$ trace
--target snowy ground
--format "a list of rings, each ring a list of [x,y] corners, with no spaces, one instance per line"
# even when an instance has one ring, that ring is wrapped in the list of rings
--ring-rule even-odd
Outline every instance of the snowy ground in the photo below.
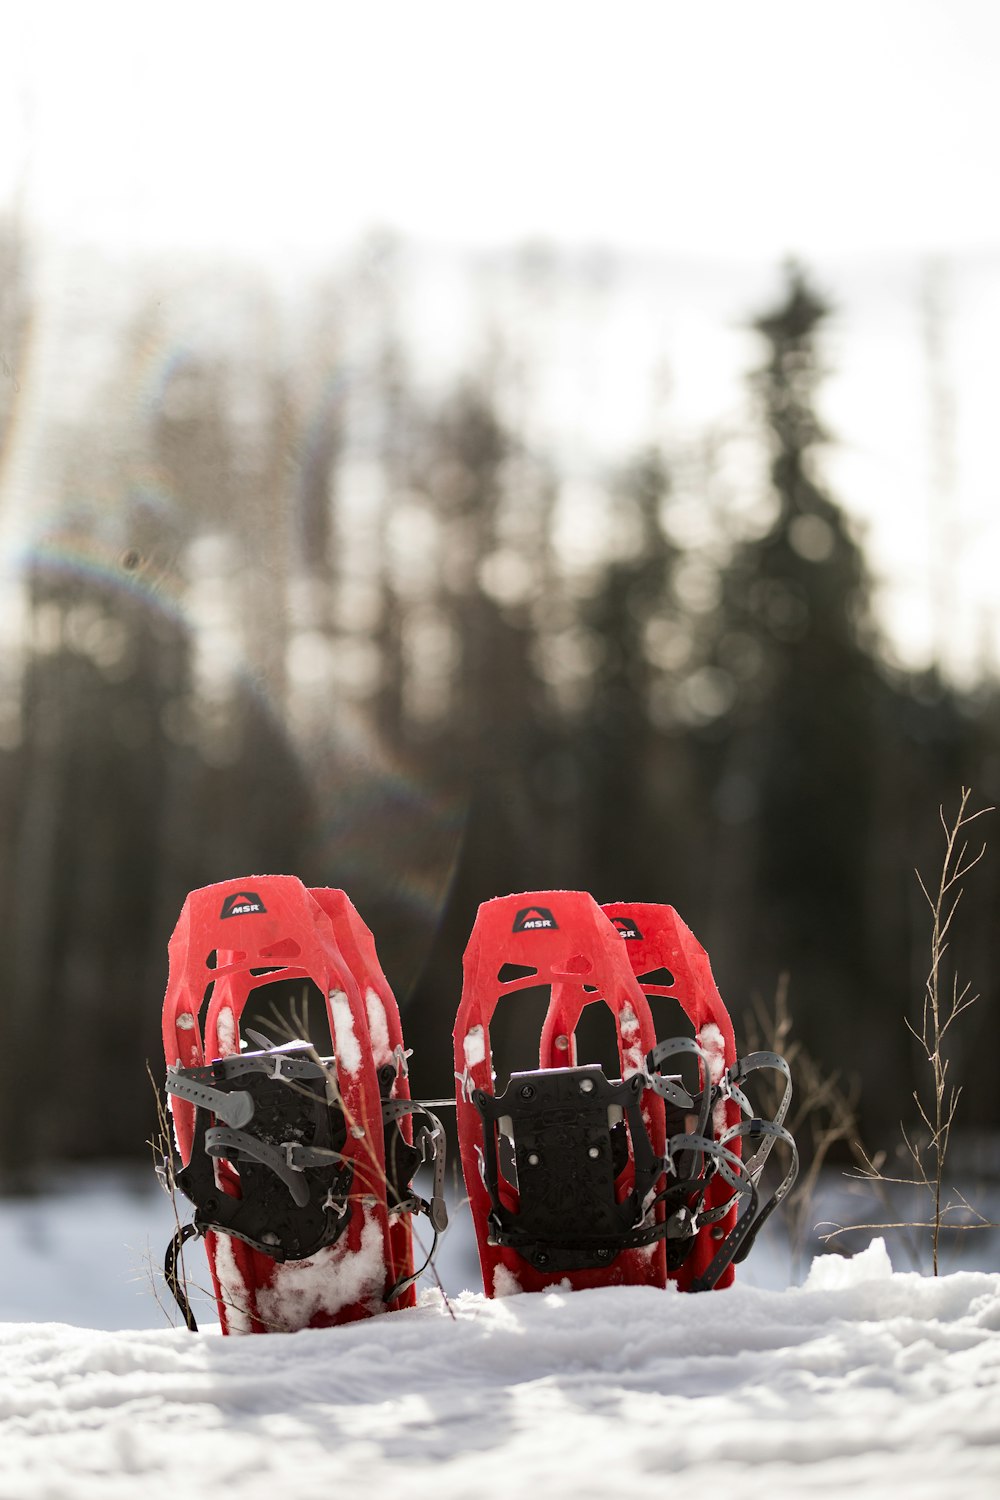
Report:
[[[555,1500],[641,1494],[676,1477],[685,1495],[875,1497],[896,1491],[917,1500],[961,1492],[964,1500],[993,1500],[1000,1491],[1000,1273],[960,1270],[937,1280],[893,1270],[881,1241],[850,1261],[831,1255],[816,1259],[803,1287],[750,1286],[750,1271],[774,1275],[778,1261],[757,1250],[735,1288],[694,1298],[640,1289],[518,1297],[492,1303],[461,1286],[479,1282],[464,1234],[448,1236],[442,1266],[454,1318],[431,1289],[418,1309],[341,1329],[238,1340],[168,1328],[153,1296],[143,1260],[149,1239],[157,1260],[171,1221],[169,1202],[113,1179],[93,1178],[33,1204],[0,1203],[0,1497],[4,1500],[118,1499],[235,1494],[243,1500],[394,1494],[448,1500],[540,1493]]]

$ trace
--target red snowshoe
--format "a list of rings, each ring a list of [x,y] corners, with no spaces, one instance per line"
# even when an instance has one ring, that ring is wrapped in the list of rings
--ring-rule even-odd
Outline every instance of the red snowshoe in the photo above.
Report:
[[[415,1302],[409,1214],[426,1210],[436,1233],[446,1224],[443,1199],[443,1131],[434,1116],[410,1099],[398,1008],[376,957],[373,937],[342,890],[308,890],[295,877],[270,875],[212,885],[189,894],[169,946],[170,968],[162,1019],[167,1079],[179,1155],[175,1183],[194,1205],[194,1223],[178,1231],[167,1254],[166,1273],[189,1327],[196,1327],[177,1266],[182,1246],[193,1235],[204,1235],[223,1333],[285,1331],[342,1324]],[[311,986],[318,993],[330,1055],[323,1056],[306,1035],[305,1009],[289,1018],[260,1009],[269,996],[299,990],[307,1003]],[[430,1204],[416,1197],[410,1184],[419,1163],[436,1160],[435,1189]],[[280,1031],[276,1041],[248,1027],[251,1014],[257,1026]],[[207,1000],[203,1037],[199,1018]]]
[[[733,1029],[712,978],[706,954],[671,907],[617,904],[601,909],[586,892],[552,891],[508,896],[481,905],[464,959],[465,980],[455,1031],[459,1143],[488,1296],[561,1285],[577,1288],[619,1284],[665,1285],[669,1277],[684,1291],[727,1286],[761,1225],[792,1184],[798,1168],[794,1142],[782,1125],[791,1093],[787,1065],[774,1054],[757,1053],[737,1062]],[[537,1071],[513,1073],[502,1095],[494,1091],[490,1027],[499,1000],[538,985],[550,990]],[[600,1066],[578,1063],[576,1034],[583,1010],[590,1004],[605,1004],[614,1016],[620,1077],[609,1079]],[[784,1096],[770,1119],[756,1112],[740,1086],[751,1072],[775,1068],[785,1076]],[[696,1034],[656,1042],[649,997],[678,1000]],[[776,1139],[790,1150],[787,1175],[762,1205],[758,1186],[766,1159]],[[751,1160],[741,1158],[744,1138],[754,1146]]]
[[[465,955],[463,991],[454,1033],[459,1143],[487,1296],[541,1290],[566,1280],[575,1288],[624,1283],[663,1286],[666,1278],[661,1208],[655,1204],[665,1146],[663,1099],[644,1087],[643,1061],[656,1042],[649,1006],[634,977],[623,942],[592,898],[584,892],[544,892],[499,898],[481,905]],[[499,999],[538,984],[551,986],[551,1000],[542,1033],[539,1070],[512,1074],[503,1095],[494,1094],[490,1025]],[[614,1016],[621,1080],[608,1080],[599,1066],[576,1066],[575,1031],[583,1006],[600,1001]]]

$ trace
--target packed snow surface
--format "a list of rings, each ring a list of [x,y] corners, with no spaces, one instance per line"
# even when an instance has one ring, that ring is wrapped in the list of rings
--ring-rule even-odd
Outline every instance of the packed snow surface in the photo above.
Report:
[[[964,1271],[935,1279],[892,1271],[884,1245],[877,1241],[852,1260],[821,1256],[802,1287],[771,1292],[739,1283],[727,1291],[696,1296],[637,1288],[521,1295],[488,1302],[479,1292],[461,1292],[447,1309],[437,1291],[425,1292],[421,1307],[338,1329],[240,1338],[165,1328],[111,1333],[45,1322],[0,1324],[0,1495],[6,1500],[233,1495],[245,1500],[393,1494],[451,1500],[539,1494],[554,1500],[670,1493],[724,1495],[743,1500],[806,1496],[994,1499],[1000,1491],[1000,1274]]]

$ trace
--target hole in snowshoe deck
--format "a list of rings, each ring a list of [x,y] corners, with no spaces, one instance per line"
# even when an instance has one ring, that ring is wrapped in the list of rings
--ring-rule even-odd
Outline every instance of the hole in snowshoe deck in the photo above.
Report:
[[[614,1015],[607,1005],[596,1001],[585,1007],[581,1014],[576,1030],[578,1065],[600,1064],[607,1079],[621,1078],[621,1066]]]
[[[495,1093],[502,1094],[511,1075],[537,1066],[540,1040],[553,991],[548,984],[536,984],[503,994],[492,1016],[489,1028]],[[622,1071],[614,1016],[610,1008],[601,1001],[596,987],[584,984],[582,990],[596,998],[584,1006],[576,1028],[576,1063],[600,1065],[608,1079],[620,1078]],[[560,1064],[568,1066],[572,1060],[569,1037],[563,1045],[562,1037],[555,1040],[556,1054]]]
[[[205,966],[208,971],[224,970],[235,964],[243,963],[248,956],[244,950],[221,950],[215,949],[210,951],[205,960]]]
[[[268,1037],[278,1046],[294,1040],[307,1041],[322,1058],[334,1054],[325,998],[317,984],[300,976],[283,976],[281,970],[262,971],[272,976],[264,983],[259,984],[249,993],[240,1021],[241,1034],[245,1037],[248,1027]]]
[[[507,962],[503,964],[499,970],[497,976],[498,982],[503,984],[510,983],[516,980],[533,976],[539,971],[533,966],[521,965]]]
[[[503,995],[489,1023],[490,1043],[496,1091],[502,1093],[512,1073],[538,1066],[539,1042],[550,999],[549,984],[535,984]]]
[[[675,975],[664,966],[637,976],[637,980],[640,986],[653,985],[670,988],[675,985]]]

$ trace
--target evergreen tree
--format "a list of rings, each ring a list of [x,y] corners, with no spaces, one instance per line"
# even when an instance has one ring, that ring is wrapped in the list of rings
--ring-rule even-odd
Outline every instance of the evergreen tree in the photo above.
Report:
[[[733,825],[751,824],[741,831],[744,889],[728,888],[727,907],[739,904],[737,920],[719,941],[740,996],[772,992],[780,972],[788,970],[807,1033],[836,1053],[849,1021],[867,1018],[877,999],[867,992],[866,881],[882,682],[875,663],[865,560],[840,508],[821,485],[816,452],[827,438],[815,406],[823,373],[818,340],[830,310],[799,268],[792,266],[780,304],[753,324],[766,343],[767,358],[752,379],[770,445],[770,499],[774,516],[764,533],[738,546],[724,580],[716,660],[724,670],[739,653],[756,664],[737,678],[734,707],[721,728],[723,763],[716,801],[724,813],[736,806],[720,842],[718,859],[724,866]]]

